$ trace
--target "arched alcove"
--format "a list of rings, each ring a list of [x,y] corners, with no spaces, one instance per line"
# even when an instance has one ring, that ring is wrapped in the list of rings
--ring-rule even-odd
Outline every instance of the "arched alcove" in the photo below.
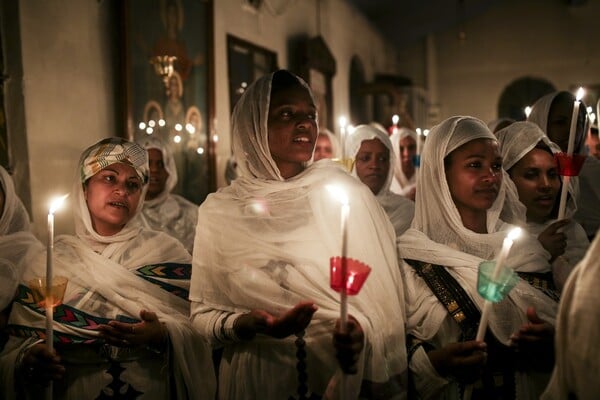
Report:
[[[525,120],[526,118],[524,110],[526,106],[531,106],[536,100],[545,95],[556,91],[554,85],[545,79],[530,77],[524,77],[515,80],[505,87],[500,97],[498,104],[498,118],[508,117],[518,121]]]

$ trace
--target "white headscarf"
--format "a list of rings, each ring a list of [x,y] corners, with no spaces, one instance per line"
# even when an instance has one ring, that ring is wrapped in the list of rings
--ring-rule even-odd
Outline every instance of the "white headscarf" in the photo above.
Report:
[[[253,95],[243,96],[238,100],[232,114],[232,131],[234,156],[237,161],[239,171],[241,176],[253,177],[263,179],[269,179],[284,180],[275,162],[271,156],[268,142],[267,127],[271,90],[272,78],[275,73],[290,73],[282,70],[271,74],[256,81],[251,85]],[[309,87],[300,77],[293,75],[302,86],[306,88],[312,99],[312,93]],[[245,132],[263,132],[259,135],[249,135]],[[242,113],[252,115],[252,119],[243,117]]]
[[[356,170],[356,157],[360,149],[362,142],[366,140],[377,139],[388,148],[390,165],[386,181],[381,189],[376,195],[377,200],[383,207],[394,226],[397,236],[401,235],[405,231],[410,227],[414,213],[414,204],[411,200],[390,191],[390,187],[394,178],[394,174],[395,156],[389,136],[386,132],[371,125],[359,125],[352,133],[349,139],[349,155],[353,160],[352,175],[358,178]]]
[[[175,161],[171,151],[168,146],[157,138],[150,137],[140,143],[146,150],[155,149],[161,152],[165,169],[168,174],[164,189],[158,196],[151,200],[144,200],[144,205],[141,212],[140,217],[143,223],[147,228],[154,229],[165,232],[178,239],[191,254],[192,250],[197,220],[197,205],[178,195],[170,193],[177,183],[177,171]]]
[[[158,150],[162,153],[162,158],[165,170],[168,174],[164,189],[158,196],[151,200],[145,200],[144,205],[150,207],[163,202],[176,185],[178,178],[176,164],[172,153],[168,147],[159,139],[155,137],[149,137],[140,142],[140,144],[145,150],[154,149]]]
[[[551,141],[538,125],[532,122],[516,122],[508,126],[495,133],[498,139],[503,160],[503,169],[508,171],[519,161],[532,150],[541,142],[547,146],[554,155],[562,151],[555,143]],[[572,216],[577,208],[575,198],[576,189],[570,181],[568,190],[571,194],[567,204],[567,217]],[[505,203],[505,208],[519,199],[516,187],[510,178],[506,182],[511,194],[517,193],[516,199],[510,196]]]
[[[137,144],[118,137],[111,137],[98,142],[84,150],[80,158],[77,174],[79,179],[75,180],[72,192],[72,198],[74,202],[73,211],[75,219],[75,230],[78,237],[92,245],[97,249],[113,243],[126,241],[138,235],[141,229],[141,225],[138,216],[143,206],[145,194],[147,190],[148,163],[147,152]],[[135,211],[135,215],[123,228],[119,233],[111,236],[102,236],[94,230],[91,218],[84,195],[83,186],[89,178],[108,166],[120,162],[132,166],[144,184],[138,205]]]
[[[55,274],[69,277],[67,289],[80,294],[64,298],[63,303],[77,309],[90,310],[90,314],[112,319],[119,313],[137,319],[140,311],[144,309],[155,312],[168,331],[174,360],[173,367],[178,399],[196,398],[213,399],[216,387],[210,350],[207,344],[192,327],[189,318],[189,302],[140,277],[135,271],[140,267],[168,262],[181,263],[190,263],[191,257],[179,242],[164,233],[141,228],[131,221],[124,226],[120,233],[110,236],[102,236],[93,229],[89,212],[84,198],[83,183],[107,166],[117,162],[124,162],[134,167],[144,182],[147,170],[147,152],[137,144],[118,138],[103,139],[84,151],[80,159],[72,195],[74,200],[76,236],[64,235],[57,237],[54,250]],[[43,252],[36,251],[23,258],[22,262],[26,268],[23,278],[25,286],[28,280],[45,274],[45,256]],[[26,307],[15,304],[9,323],[42,329],[46,325],[43,317],[32,317]],[[94,339],[99,335],[93,324],[77,325],[62,324],[55,319],[54,330],[65,334]],[[190,281],[168,282],[185,289]],[[102,296],[102,301],[93,300],[96,295]]]
[[[417,188],[415,217],[411,228],[397,240],[400,256],[407,259],[413,259],[445,266],[448,271],[468,293],[476,305],[481,309],[483,301],[476,288],[478,266],[481,261],[496,258],[510,226],[499,219],[505,195],[505,187],[502,183],[497,199],[487,213],[487,234],[476,233],[464,227],[459,213],[452,199],[445,174],[444,158],[454,150],[475,139],[496,139],[483,122],[473,117],[458,116],[449,118],[431,130],[423,150]],[[489,326],[501,342],[508,344],[510,335],[526,320],[525,311],[528,305],[534,305],[542,318],[552,322],[556,311],[556,303],[528,284],[522,281],[507,295],[510,300],[495,304]],[[408,326],[419,338],[428,339],[433,337],[447,314],[447,310],[427,289],[423,290],[422,280],[416,277],[414,271],[405,264],[407,303]],[[513,245],[507,264],[518,271],[529,272],[550,272],[549,255],[534,237],[523,235]]]
[[[417,178],[416,168],[415,172],[411,178],[407,178],[402,169],[402,158],[400,152],[400,141],[406,137],[410,137],[413,138],[416,144],[419,139],[416,132],[406,127],[401,127],[391,135],[390,139],[395,157],[395,162],[393,166],[393,171],[395,179],[392,182],[390,188],[392,192],[405,195],[415,186]]]
[[[0,166],[0,184],[4,193],[4,209],[0,217],[0,310],[4,309],[12,300],[22,272],[18,265],[27,250],[34,246],[41,250],[41,245],[30,231],[30,225],[29,216],[24,206],[15,191],[13,180],[6,170]]]
[[[348,255],[371,266],[372,272],[359,294],[349,298],[349,312],[358,319],[364,331],[369,350],[365,354],[357,375],[348,375],[349,397],[357,397],[361,381],[386,382],[393,376],[406,373],[406,352],[404,340],[403,298],[392,226],[367,187],[353,178],[334,162],[325,159],[311,165],[301,173],[287,180],[283,179],[269,151],[267,119],[273,73],[251,84],[235,107],[232,119],[234,150],[242,175],[230,185],[209,196],[199,209],[199,222],[196,233],[190,299],[219,310],[245,312],[254,309],[262,309],[274,314],[290,309],[300,301],[310,299],[319,307],[306,331],[307,351],[311,354],[319,354],[320,363],[312,368],[326,380],[339,370],[331,345],[331,329],[339,314],[339,296],[329,287],[329,258],[340,253],[341,240],[340,223],[340,205],[325,188],[329,184],[342,185],[347,192],[351,208],[348,221]],[[278,340],[258,335],[248,346],[262,342],[271,343],[274,349],[286,346],[287,352],[275,355],[284,363],[296,363],[293,338]],[[253,371],[262,374],[266,371]]]
[[[568,94],[575,102],[575,97],[570,92],[562,91],[558,91],[546,95],[540,98],[535,102],[527,119],[529,121],[538,125],[547,136],[548,132],[548,120],[551,107],[554,101],[558,95]],[[577,138],[575,142],[574,153],[579,154],[585,154],[585,134],[587,134],[587,117],[581,133],[581,137]],[[580,107],[580,116],[582,112]],[[585,109],[584,105],[581,106]],[[565,153],[566,149],[564,149]]]
[[[0,165],[0,184],[5,195],[4,210],[0,216],[0,235],[4,235],[21,231],[28,231],[30,228],[30,221],[29,216],[24,206],[15,191],[13,180],[6,170]]]
[[[319,130],[319,135],[323,135],[327,136],[331,144],[332,152],[332,158],[337,158],[341,157],[340,141],[336,135],[328,129],[323,129],[323,128]]]

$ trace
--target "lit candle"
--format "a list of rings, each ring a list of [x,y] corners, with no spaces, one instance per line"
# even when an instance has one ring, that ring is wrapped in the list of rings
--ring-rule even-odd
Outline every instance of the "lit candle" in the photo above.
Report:
[[[524,109],[524,111],[526,118],[528,118],[531,112],[532,108],[530,106],[526,106]]]
[[[340,291],[340,326],[342,331],[346,331],[347,325],[347,272],[348,274],[347,268],[348,224],[348,218],[350,209],[348,197],[346,193],[341,187],[334,185],[328,185],[327,188],[334,197],[337,200],[342,204],[341,211],[341,233],[342,237],[341,252],[341,273],[343,286]]]
[[[47,252],[46,275],[46,294],[45,298],[46,320],[46,343],[51,353],[53,350],[53,309],[55,301],[52,291],[53,271],[53,260],[54,238],[54,214],[60,207],[68,195],[64,195],[64,196],[57,198],[52,201],[49,209],[47,225]]]
[[[568,140],[567,155],[570,159],[566,162],[572,162],[571,158],[573,154],[575,138],[576,134],[580,103],[584,95],[584,91],[582,87],[580,87],[576,95],[576,99],[574,103],[570,127],[569,139]],[[570,176],[563,176],[562,186],[560,199],[558,215],[559,220],[563,219],[565,216],[568,188],[570,181]]]
[[[496,261],[491,280],[496,281],[505,263],[514,241],[521,233],[522,229],[517,227],[511,230],[506,237],[503,242],[502,248]],[[487,326],[492,302],[486,299],[483,308],[476,338],[479,341],[483,340]]]
[[[396,133],[398,130],[398,124],[400,119],[399,115],[395,114],[392,117],[393,129],[393,133]]]

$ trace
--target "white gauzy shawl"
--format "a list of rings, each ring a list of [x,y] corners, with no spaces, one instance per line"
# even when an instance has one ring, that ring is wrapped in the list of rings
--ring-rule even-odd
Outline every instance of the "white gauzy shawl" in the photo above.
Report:
[[[395,156],[395,160],[393,167],[394,178],[391,183],[390,190],[395,193],[405,196],[415,187],[417,180],[417,175],[416,170],[412,177],[407,178],[402,169],[402,158],[400,152],[400,141],[406,137],[412,137],[416,143],[419,139],[416,132],[408,128],[402,127],[392,134],[390,138]]]
[[[29,216],[25,208],[15,191],[13,180],[6,170],[0,166],[0,184],[4,193],[4,209],[0,217],[0,310],[4,309],[11,302],[20,279],[21,271],[18,265],[24,254],[28,250],[30,246],[40,246],[39,242],[30,231],[30,227]]]
[[[197,219],[197,205],[181,196],[171,193],[177,182],[177,170],[173,156],[170,150],[163,142],[156,138],[151,137],[141,142],[141,144],[146,150],[151,149],[155,149],[161,151],[164,165],[168,175],[164,190],[155,198],[151,200],[145,200],[144,204],[140,217],[144,225],[148,228],[164,232],[179,240],[190,254],[193,248],[194,238]]]
[[[480,310],[483,305],[483,299],[476,290],[479,262],[496,257],[510,226],[499,219],[505,195],[505,184],[501,186],[497,200],[487,212],[487,234],[476,233],[464,227],[459,213],[452,199],[445,175],[444,158],[455,149],[472,140],[482,138],[496,140],[483,121],[470,117],[451,117],[431,130],[423,150],[417,188],[415,217],[411,228],[397,240],[401,258],[418,260],[444,266],[463,288]],[[402,268],[404,274],[407,303],[407,332],[422,340],[430,340],[437,336],[436,341],[445,344],[459,340],[458,336],[454,337],[445,336],[439,332],[449,313],[434,295],[425,283],[408,264],[403,263]],[[527,306],[534,306],[542,319],[554,324],[557,307],[557,303],[524,281],[520,281],[502,302],[494,304],[490,315],[489,326],[494,335],[501,343],[508,344],[512,333],[518,330],[521,325],[527,322],[526,313]],[[546,272],[550,270],[549,255],[533,236],[523,235],[513,246],[506,264],[519,271],[528,272]]]
[[[133,219],[117,234],[110,236],[101,236],[93,228],[78,171],[69,201],[72,205],[75,217],[76,236],[64,235],[57,237],[54,252],[54,276],[62,275],[69,279],[63,304],[113,320],[119,315],[139,319],[139,312],[143,309],[155,312],[167,328],[173,353],[173,368],[178,399],[213,399],[216,387],[210,348],[205,340],[194,331],[189,320],[189,304],[186,300],[176,296],[134,274],[139,267],[166,262],[188,263],[192,260],[189,254],[178,241],[163,233],[144,229]],[[44,315],[35,313],[21,304],[14,304],[9,323],[41,329],[45,326]],[[23,275],[23,284],[27,285],[29,279],[45,275],[45,252],[34,249],[36,254],[30,253],[23,259],[26,269]],[[54,331],[86,338],[95,339],[98,335],[93,324],[80,327],[62,324],[55,320]],[[0,364],[0,371],[6,388],[13,388],[12,378],[14,374],[14,355],[5,354]],[[138,214],[142,207],[140,203],[136,210]],[[184,290],[187,283],[182,282]],[[74,398],[81,398],[81,393]]]
[[[503,168],[508,171],[540,142],[544,143],[554,154],[562,150],[546,136],[539,126],[531,122],[516,122],[496,133],[499,142],[503,160]],[[559,275],[566,275],[584,256],[589,245],[586,233],[577,222],[573,221],[561,230],[567,235],[567,247],[564,254],[553,262],[553,267],[563,270]],[[572,195],[568,198],[565,217],[570,218],[577,209],[575,193],[576,189],[570,180],[568,191]],[[529,232],[537,237],[541,233],[557,219],[550,219],[544,223],[527,222],[526,227]],[[514,199],[509,196],[505,204],[506,208],[509,202],[521,204],[518,198]],[[507,186],[516,188],[511,179],[507,179]],[[564,282],[564,277],[562,277],[559,284]],[[569,271],[564,271],[565,267]]]
[[[30,221],[29,216],[24,206],[15,191],[13,180],[6,170],[0,165],[0,184],[5,195],[5,199],[4,210],[0,216],[0,236],[22,231],[29,231],[30,227]]]
[[[578,399],[585,400],[597,399],[600,388],[600,381],[597,374],[600,369],[600,348],[597,343],[600,335],[600,309],[598,305],[600,300],[600,237],[597,236],[583,260],[577,266],[572,273],[563,290],[558,315],[555,343],[556,351],[556,361],[551,381],[541,398],[545,400],[554,400],[567,399],[571,395]]]
[[[378,139],[389,151],[390,166],[386,182],[380,191],[376,195],[377,201],[382,205],[394,227],[397,236],[401,235],[410,227],[414,214],[414,202],[401,195],[391,192],[390,187],[394,178],[394,168],[396,159],[389,136],[385,131],[369,125],[359,125],[352,133],[349,139],[349,154],[353,161],[352,175],[357,177],[356,170],[356,157],[361,145],[364,140]]]
[[[348,223],[348,256],[370,265],[372,271],[360,293],[349,298],[349,313],[356,317],[364,330],[366,343],[356,375],[347,375],[349,389],[348,398],[357,398],[362,380],[381,383],[389,381],[392,377],[406,374],[403,296],[392,225],[366,186],[358,182],[330,160],[320,160],[292,179],[284,180],[270,155],[267,133],[267,119],[272,74],[257,81],[247,89],[233,113],[233,150],[243,175],[230,185],[209,196],[199,209],[199,224],[196,232],[195,249],[203,249],[194,253],[190,299],[222,311],[239,312],[262,309],[276,315],[288,310],[301,301],[314,301],[318,308],[304,336],[306,342],[308,385],[310,390],[322,395],[340,371],[334,353],[331,334],[340,309],[339,294],[330,289],[329,258],[341,254],[340,204],[325,187],[330,184],[341,185],[348,193],[350,209]],[[287,398],[297,393],[295,336],[280,340],[258,334],[253,340],[231,344],[225,350],[226,366],[221,365],[220,378],[229,384],[220,394],[226,398]],[[405,385],[400,398],[406,395]]]

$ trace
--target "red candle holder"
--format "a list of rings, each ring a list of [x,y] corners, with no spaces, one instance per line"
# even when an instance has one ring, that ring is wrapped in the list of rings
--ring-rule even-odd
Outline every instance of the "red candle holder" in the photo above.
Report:
[[[346,289],[346,293],[349,295],[355,295],[359,293],[371,270],[369,266],[357,260],[350,258],[344,258],[346,261],[346,281],[344,284],[344,278],[342,275],[342,261],[343,257],[338,256],[330,258],[330,287],[339,293],[345,285]]]
[[[562,176],[578,176],[587,156],[579,154],[574,154],[570,156],[567,153],[561,152],[554,155],[558,165],[559,174]]]

